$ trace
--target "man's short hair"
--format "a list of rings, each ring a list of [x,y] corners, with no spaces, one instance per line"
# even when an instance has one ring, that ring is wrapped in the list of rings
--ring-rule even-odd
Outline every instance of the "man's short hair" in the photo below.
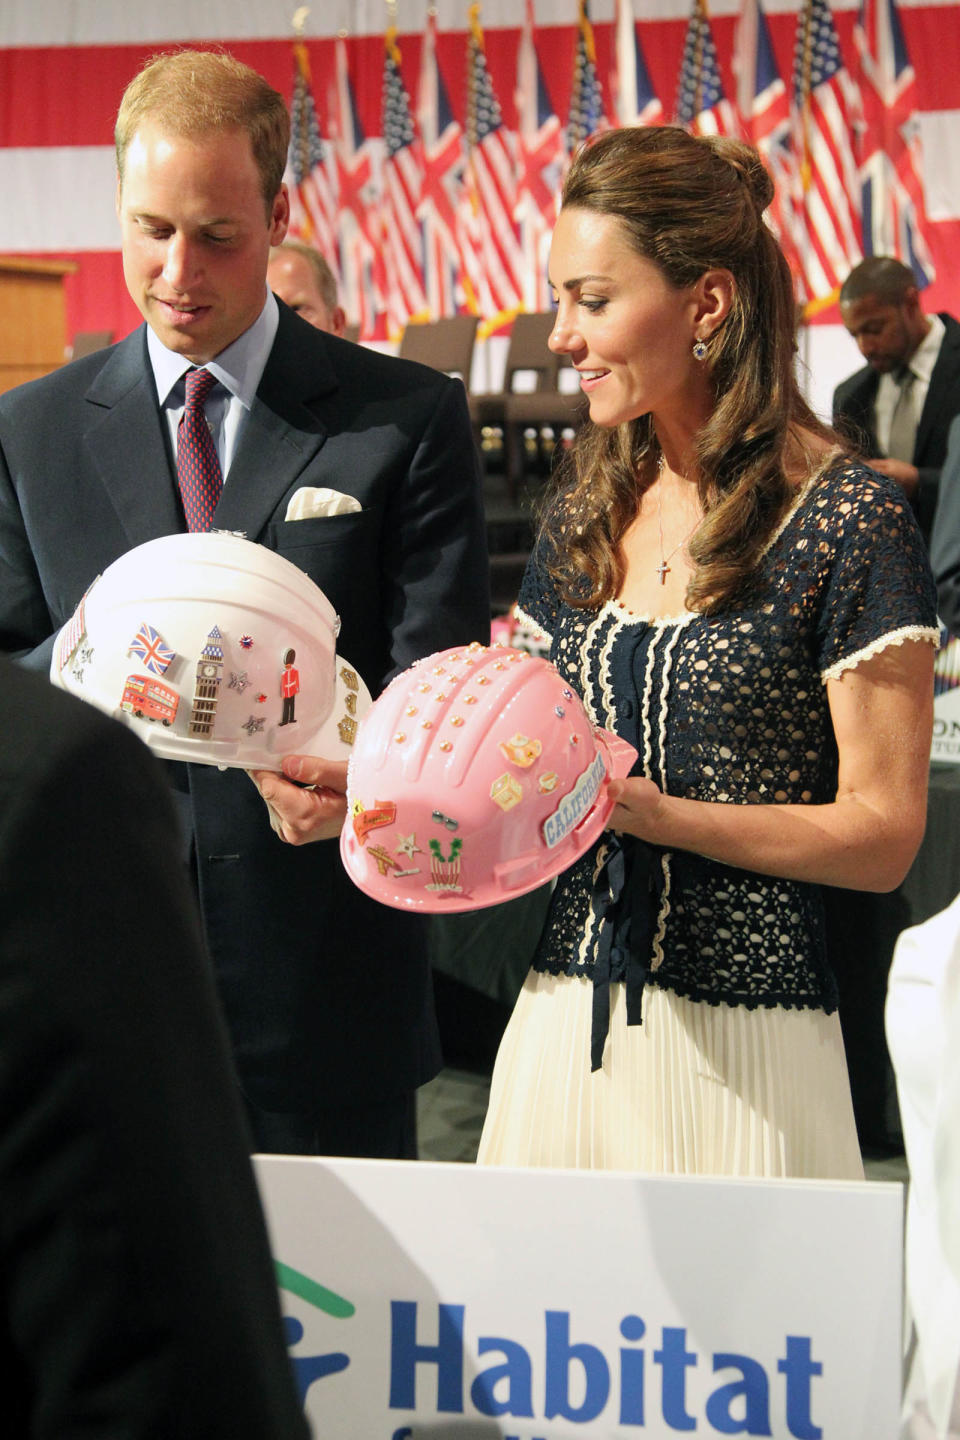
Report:
[[[859,263],[849,274],[840,289],[839,300],[841,304],[856,302],[870,296],[885,304],[897,305],[902,303],[908,290],[917,287],[916,277],[909,267],[893,257],[883,256],[871,256]]]
[[[125,153],[138,128],[147,119],[155,119],[166,135],[197,138],[215,132],[242,130],[249,135],[268,215],[282,182],[290,139],[290,120],[285,100],[259,73],[224,52],[182,50],[153,57],[129,84],[122,99],[115,126],[115,146],[118,173],[122,187]]]
[[[336,278],[329,264],[322,254],[313,247],[300,241],[288,240],[271,250],[271,259],[286,252],[293,252],[304,258],[312,267],[319,292],[328,310],[332,312],[338,305],[338,291]]]

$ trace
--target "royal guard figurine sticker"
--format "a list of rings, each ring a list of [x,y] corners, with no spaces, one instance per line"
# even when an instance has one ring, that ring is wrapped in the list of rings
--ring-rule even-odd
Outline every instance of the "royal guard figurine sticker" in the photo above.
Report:
[[[290,647],[284,650],[282,659],[283,669],[281,677],[280,691],[282,698],[282,714],[280,722],[280,726],[296,723],[295,714],[295,707],[296,697],[300,690],[300,677],[299,672],[295,667],[296,651]]]
[[[582,704],[550,662],[521,651],[475,645],[430,656],[396,677],[371,707],[361,724],[348,770],[348,804],[353,820],[341,832],[341,852],[347,873],[366,894],[395,907],[429,911],[478,909],[535,889],[572,864],[600,837],[612,810],[607,781],[627,775],[638,757],[631,746],[592,725]],[[371,811],[357,796],[381,796]],[[426,847],[428,858],[421,866],[411,863]],[[376,828],[376,846],[365,845],[370,829]],[[384,863],[384,853],[400,865]]]
[[[284,755],[295,752],[345,759],[371,699],[362,679],[336,647],[338,616],[322,592],[293,562],[241,537],[215,531],[161,537],[126,553],[104,571],[56,638],[50,679],[130,726],[157,753],[167,758],[221,766],[280,769]]]

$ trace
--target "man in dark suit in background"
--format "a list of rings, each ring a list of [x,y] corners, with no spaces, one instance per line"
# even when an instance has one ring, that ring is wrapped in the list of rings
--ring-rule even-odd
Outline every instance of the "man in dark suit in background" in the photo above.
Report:
[[[0,1237],[0,1358],[5,1434],[17,1437],[179,1437],[183,1440],[307,1440],[283,1337],[276,1285],[223,1025],[181,856],[174,811],[157,762],[131,733],[0,657]]]
[[[290,128],[285,102],[260,76],[227,55],[184,51],[151,61],[127,88],[117,119],[118,206],[126,283],[147,324],[124,341],[0,398],[0,646],[46,669],[55,631],[68,619],[90,582],[118,556],[143,541],[185,529],[175,463],[187,370],[205,366],[217,382],[205,406],[224,480],[211,525],[243,534],[292,560],[320,586],[342,619],[340,646],[375,694],[395,672],[441,647],[487,638],[488,570],[478,469],[463,386],[438,372],[380,355],[321,332],[278,303],[265,286],[268,255],[285,236],[290,205],[282,179]],[[242,772],[179,764],[169,768],[184,813],[202,912],[256,1148],[268,1151],[402,1157],[415,1155],[415,1092],[441,1065],[422,919],[378,907],[346,879],[334,838],[310,845],[280,844],[261,796]],[[285,774],[318,787],[308,791],[278,776],[258,776],[275,828],[287,842],[336,836],[344,818],[345,766],[310,757],[287,757]],[[311,499],[327,488],[349,497],[351,513],[312,513]]]
[[[837,386],[833,401],[833,422],[872,467],[890,476],[903,486],[928,542],[935,511],[950,422],[960,410],[960,324],[946,312],[929,316],[924,313],[912,270],[891,257],[873,256],[856,266],[842,286],[839,297],[842,320],[868,364]]]

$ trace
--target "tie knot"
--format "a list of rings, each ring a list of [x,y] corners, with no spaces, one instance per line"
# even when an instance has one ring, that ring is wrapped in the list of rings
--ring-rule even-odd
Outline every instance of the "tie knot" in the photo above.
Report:
[[[902,365],[895,371],[894,378],[900,390],[907,390],[915,377],[909,365]]]
[[[201,368],[194,368],[187,371],[185,379],[187,407],[203,406],[213,386],[217,383],[216,378],[211,372]]]

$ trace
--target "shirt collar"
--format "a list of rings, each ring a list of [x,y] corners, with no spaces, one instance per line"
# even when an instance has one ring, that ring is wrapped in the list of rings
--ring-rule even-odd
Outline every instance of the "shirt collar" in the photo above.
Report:
[[[937,313],[928,317],[930,323],[928,332],[909,361],[909,370],[928,386],[938,357],[945,331],[945,325]]]
[[[205,366],[246,409],[250,409],[276,336],[279,320],[278,302],[267,288],[263,309],[258,318],[249,328]],[[175,387],[192,364],[184,356],[167,349],[148,325],[147,332],[148,353],[160,404],[166,406]]]

